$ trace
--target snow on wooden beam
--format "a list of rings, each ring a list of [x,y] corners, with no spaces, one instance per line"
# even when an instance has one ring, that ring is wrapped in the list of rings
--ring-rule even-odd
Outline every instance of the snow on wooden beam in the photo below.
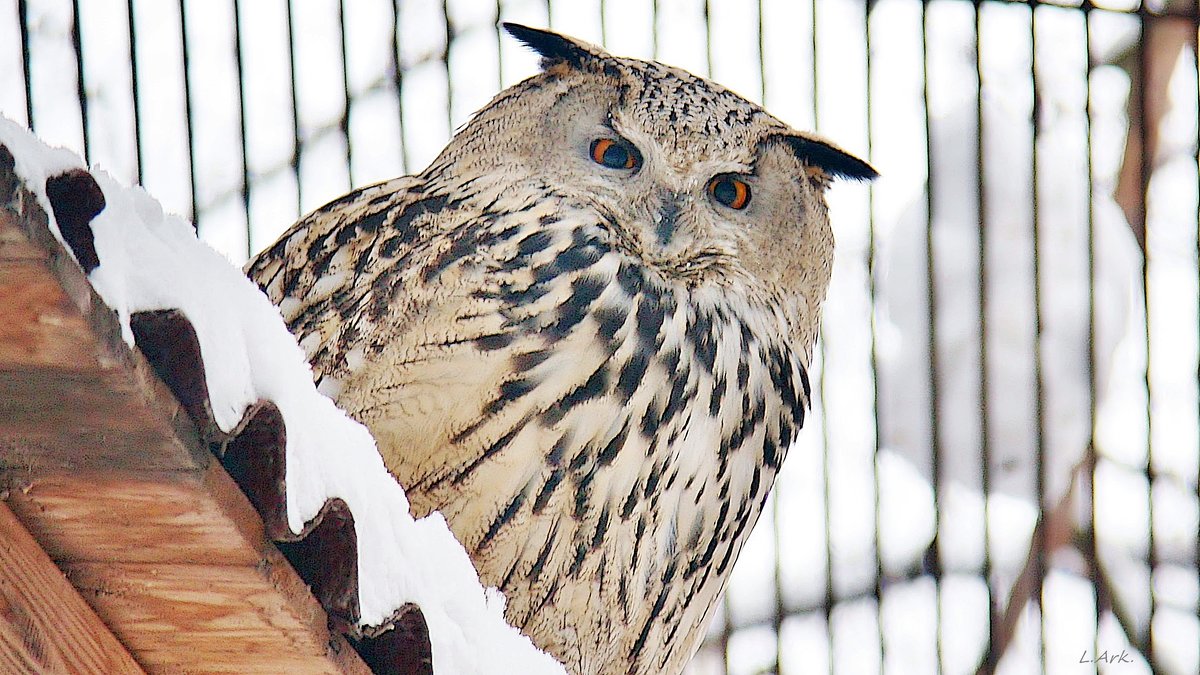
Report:
[[[328,618],[306,585],[268,539],[255,509],[208,450],[195,426],[147,361],[123,342],[116,317],[95,294],[79,266],[47,229],[46,217],[31,195],[9,180],[0,160],[0,207],[0,344],[0,552],[0,672],[191,672],[196,673],[371,672],[347,642],[328,628]],[[75,232],[85,242],[82,225]]]

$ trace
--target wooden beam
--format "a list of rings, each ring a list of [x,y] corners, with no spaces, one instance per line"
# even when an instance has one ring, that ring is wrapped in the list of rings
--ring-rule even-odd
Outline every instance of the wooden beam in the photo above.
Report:
[[[262,525],[248,505],[243,513],[230,513],[231,503],[213,498],[214,485],[224,473],[214,461],[208,472],[165,472],[91,471],[47,473],[25,482],[14,476],[9,499],[10,507],[50,556],[58,562],[114,562],[193,563],[254,566],[263,557]]]
[[[18,674],[86,672],[101,673],[140,673],[144,672],[117,639],[106,627],[5,505],[0,501],[0,672]]]
[[[64,565],[69,580],[85,595],[110,627],[149,666],[186,666],[189,671],[204,671],[219,665],[218,673],[235,666],[247,670],[286,658],[294,660],[323,656],[326,644],[317,640],[280,595],[267,586],[255,568],[207,565],[81,563]]]
[[[0,673],[129,672],[174,673],[370,673],[346,640],[329,630],[327,615],[281,553],[269,542],[259,515],[209,450],[196,427],[144,357],[124,343],[115,314],[99,299],[87,278],[48,229],[45,216],[27,191],[12,199],[14,177],[0,164],[0,361],[0,491],[4,521],[0,523]]]

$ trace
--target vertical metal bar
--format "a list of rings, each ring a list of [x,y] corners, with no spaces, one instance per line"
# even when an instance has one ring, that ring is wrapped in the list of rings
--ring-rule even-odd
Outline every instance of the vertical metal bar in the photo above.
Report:
[[[651,9],[652,31],[652,60],[657,60],[659,57],[659,28],[658,24],[659,14],[659,0],[652,0]]]
[[[127,18],[129,45],[128,56],[130,65],[131,91],[133,109],[135,163],[134,170],[134,181],[140,185],[143,161],[142,133],[141,128],[141,103],[137,62],[137,52],[136,25],[134,11],[134,0],[127,0]]]
[[[723,607],[721,628],[717,643],[720,650],[722,661],[722,672],[727,675],[731,672],[731,665],[729,655],[729,643],[733,630],[730,612],[730,605],[728,587],[727,585],[725,590],[722,594],[722,601]]]
[[[757,0],[756,5],[757,51],[760,80],[759,94],[760,100],[765,108],[767,102],[767,97],[766,62],[767,64],[765,37],[765,20],[763,0]]]
[[[450,75],[449,56],[451,44],[455,37],[455,28],[452,23],[448,6],[448,0],[442,0],[442,13],[444,20],[445,41],[441,56],[441,61],[446,77],[446,107],[447,127],[452,136],[455,129],[453,114],[453,90],[450,84]],[[549,0],[547,0],[547,12],[549,12]]]
[[[598,9],[599,13],[599,18],[601,41],[601,45],[607,48],[608,38],[607,28],[606,24],[607,8],[605,0],[600,0]]]
[[[1148,579],[1146,590],[1149,609],[1145,634],[1145,658],[1152,668],[1156,665],[1153,625],[1157,607],[1154,589],[1154,578],[1157,562],[1153,509],[1153,492],[1156,475],[1153,458],[1153,417],[1152,410],[1154,395],[1151,379],[1152,354],[1151,349],[1151,266],[1149,214],[1150,203],[1148,190],[1152,171],[1151,163],[1155,149],[1149,147],[1151,139],[1157,140],[1158,134],[1149,133],[1151,121],[1147,117],[1147,91],[1150,76],[1148,40],[1149,36],[1148,23],[1152,19],[1147,11],[1139,11],[1138,71],[1140,85],[1136,90],[1137,117],[1141,120],[1140,168],[1139,183],[1141,206],[1139,215],[1144,244],[1140,270],[1143,285],[1142,304],[1144,323],[1145,369],[1142,375],[1146,394],[1146,439],[1147,517],[1147,557]]]
[[[1200,101],[1196,101],[1192,109],[1197,131],[1193,155],[1193,162],[1197,169],[1196,200],[1197,209],[1196,216],[1197,227],[1196,258],[1197,272],[1200,277]],[[1193,64],[1196,69],[1192,74],[1196,89],[1200,92],[1200,0],[1194,0],[1190,9],[1191,13],[1192,29],[1189,40],[1193,58]],[[1197,532],[1195,555],[1193,560],[1195,573],[1200,577],[1200,531]],[[1197,418],[1200,422],[1200,353],[1198,353],[1196,377],[1198,401]],[[1198,463],[1195,492],[1198,502],[1200,502],[1200,465]],[[1200,340],[1200,295],[1197,295],[1197,310],[1198,322],[1196,327],[1198,340]],[[1200,620],[1200,597],[1198,597],[1194,615]],[[1200,641],[1197,641],[1196,661],[1200,664]],[[1196,454],[1200,459],[1200,443],[1195,449]]]
[[[243,65],[243,46],[241,34],[241,18],[239,0],[232,0],[235,45],[234,46],[235,73],[237,80],[238,111],[239,119],[241,164],[241,180],[240,195],[246,222],[246,254],[248,258],[254,254],[252,242],[252,232],[250,210],[250,176],[249,169],[246,114],[245,85]]]
[[[1034,393],[1036,428],[1035,458],[1036,464],[1036,492],[1040,518],[1044,525],[1051,506],[1046,494],[1046,451],[1045,388],[1041,339],[1043,324],[1041,282],[1041,233],[1039,173],[1040,165],[1038,143],[1040,136],[1041,96],[1039,88],[1038,67],[1037,14],[1038,0],[1030,0],[1030,73],[1033,99],[1031,165],[1031,233],[1034,317],[1033,332]],[[1046,646],[1047,642],[1044,599],[1044,582],[1047,569],[1046,563],[1049,526],[1036,528],[1037,540],[1030,543],[1037,548],[1034,567],[1034,590],[1032,597],[1038,608],[1038,634],[1039,662],[1044,666],[1046,662]]]
[[[190,61],[188,43],[186,8],[186,0],[178,0],[177,4],[180,18],[180,33],[185,104],[185,122],[187,138],[189,170],[190,198],[190,212],[188,216],[197,230],[199,217],[196,178],[195,140],[192,120],[193,112],[190,75]]]
[[[292,121],[292,136],[293,148],[290,160],[290,167],[293,174],[296,186],[296,208],[297,214],[303,214],[303,187],[300,175],[300,164],[302,148],[297,87],[295,35],[293,14],[294,14],[293,0],[286,0],[286,23],[291,105]]]
[[[931,470],[931,483],[934,500],[934,513],[933,520],[934,534],[926,555],[925,566],[934,578],[934,610],[935,666],[937,674],[943,672],[942,651],[941,592],[942,565],[940,553],[941,495],[940,469],[942,465],[939,428],[940,416],[940,362],[937,344],[938,333],[937,326],[938,290],[935,282],[936,256],[934,241],[935,189],[933,152],[935,148],[930,110],[929,17],[928,5],[922,3],[921,15],[922,77],[927,164],[925,255],[926,259],[926,298],[928,314],[928,339],[926,347],[929,363],[929,378],[930,406],[929,415]]]
[[[84,72],[84,64],[81,41],[80,9],[79,0],[72,0],[72,19],[71,38],[75,59],[76,90],[80,114],[83,148],[83,155],[85,163],[90,165],[91,161],[90,152],[90,136],[88,118],[88,104]]]
[[[410,173],[410,159],[407,141],[405,137],[405,118],[403,110],[403,73],[404,67],[400,59],[399,35],[400,31],[400,0],[392,0],[393,19],[391,53],[393,72],[393,83],[397,99],[398,125],[401,144],[401,154],[402,168],[405,173]],[[497,18],[499,18],[500,2],[497,0]],[[502,70],[498,70],[498,75],[502,78]],[[499,27],[497,27],[497,33],[499,41]],[[500,66],[498,58],[498,69]]]
[[[27,125],[31,132],[36,132],[33,108],[33,99],[31,75],[31,47],[29,38],[28,15],[28,5],[27,0],[18,0],[18,20],[22,51],[23,80],[25,92],[25,101],[27,117]]]
[[[503,76],[503,51],[501,47],[501,43],[504,38],[504,35],[500,25],[500,21],[502,13],[502,0],[496,0],[493,24],[497,40],[497,82],[498,86],[503,86],[504,77]]]
[[[879,673],[886,673],[885,625],[883,607],[883,584],[884,572],[881,529],[882,516],[879,453],[881,442],[879,413],[880,409],[880,399],[878,382],[879,366],[879,335],[875,318],[879,291],[876,266],[879,253],[877,249],[877,224],[875,214],[875,189],[873,185],[867,185],[868,211],[867,266],[869,321],[872,412],[874,419],[872,432],[874,521],[873,544],[874,565],[873,594],[876,605],[876,623],[880,661]],[[864,9],[865,77],[866,94],[867,152],[868,161],[873,160],[874,118],[872,75],[871,7],[869,3]]]
[[[984,71],[982,43],[983,17],[982,0],[974,0],[974,52],[976,83],[975,112],[976,134],[976,204],[978,224],[978,246],[976,300],[978,311],[978,394],[979,406],[980,487],[983,496],[982,509],[983,558],[980,573],[986,589],[988,602],[987,621],[988,638],[994,634],[997,613],[996,598],[993,592],[989,498],[991,494],[991,455],[989,415],[991,410],[989,388],[988,343],[989,339],[988,302],[989,293],[987,257],[988,247],[988,202],[986,193],[985,126],[983,103]],[[1000,655],[988,648],[989,661],[986,665],[988,672],[994,672]]]
[[[296,182],[296,213],[300,214],[304,213],[304,184],[300,184],[300,155],[301,151],[300,130],[300,104],[299,97],[296,93],[296,47],[292,0],[287,0],[288,55],[288,77],[290,81],[289,93],[292,97],[292,158],[289,163]]]
[[[713,78],[714,66],[714,57],[712,45],[711,1],[712,0],[705,0],[703,6],[703,15],[705,30],[705,37],[706,77]]]
[[[343,108],[339,123],[339,129],[345,143],[346,164],[349,186],[352,190],[356,185],[352,160],[353,154],[350,129],[351,97],[349,78],[348,51],[346,32],[345,9],[345,0],[340,0],[338,4],[338,29],[340,45],[341,69],[343,92]]]
[[[1093,587],[1095,631],[1093,635],[1092,655],[1098,655],[1100,648],[1099,628],[1104,607],[1108,602],[1101,578],[1097,537],[1095,487],[1096,466],[1097,374],[1096,275],[1096,247],[1095,180],[1092,145],[1090,59],[1091,49],[1091,7],[1085,4],[1083,8],[1085,64],[1084,94],[1085,98],[1085,127],[1087,226],[1087,312],[1088,358],[1086,362],[1088,385],[1088,444],[1084,461],[1081,494],[1085,501],[1088,523],[1085,551],[1089,577]],[[1091,667],[1092,672],[1099,675],[1099,664],[1094,658]]]

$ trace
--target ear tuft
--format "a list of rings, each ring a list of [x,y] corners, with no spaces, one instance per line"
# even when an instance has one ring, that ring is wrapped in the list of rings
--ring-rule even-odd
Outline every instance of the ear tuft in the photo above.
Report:
[[[546,70],[557,64],[563,63],[576,67],[580,67],[598,56],[588,46],[565,36],[553,32],[537,29],[505,21],[502,25],[507,32],[540,55],[542,59],[541,67]]]
[[[866,162],[825,141],[805,136],[791,135],[780,136],[789,145],[799,161],[807,165],[817,167],[832,177],[859,181],[872,180],[878,176],[878,172]]]

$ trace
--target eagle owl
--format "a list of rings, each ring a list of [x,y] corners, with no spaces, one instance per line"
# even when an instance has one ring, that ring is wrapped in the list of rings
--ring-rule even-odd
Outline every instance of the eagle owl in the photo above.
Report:
[[[542,72],[500,93],[470,120],[425,171],[370,186],[337,199],[302,219],[248,265],[248,272],[278,307],[309,357],[319,389],[372,431],[387,466],[406,490],[415,516],[441,511],[472,557],[484,582],[506,593],[506,618],[577,673],[674,673],[690,658],[810,402],[808,368],[834,248],[823,194],[833,178],[870,179],[873,168],[825,141],[794,129],[719,85],[659,63],[615,57],[590,44],[549,32],[506,23],[506,29],[542,56]]]

